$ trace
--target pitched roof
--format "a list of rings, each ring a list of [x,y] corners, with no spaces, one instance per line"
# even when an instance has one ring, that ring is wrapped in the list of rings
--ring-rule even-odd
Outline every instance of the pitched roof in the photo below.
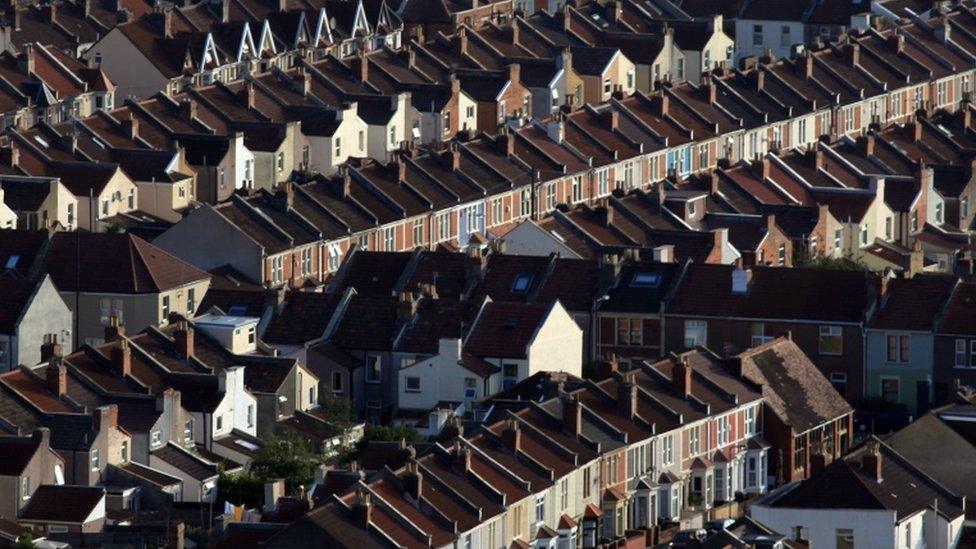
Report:
[[[30,280],[10,278],[5,278],[0,284],[0,334],[14,334],[18,327],[19,322],[37,289],[41,283]]]
[[[693,316],[779,319],[859,323],[872,298],[868,292],[869,275],[862,272],[803,268],[756,267],[752,269],[752,279],[746,292],[740,295],[732,292],[732,275],[734,268],[726,265],[690,264],[668,307],[668,313]]]
[[[741,361],[742,375],[751,381],[762,386],[762,392],[767,404],[778,417],[798,434],[853,412],[852,408],[823,375],[816,366],[791,339],[778,338],[737,355]]]
[[[768,503],[771,507],[804,509],[891,510],[896,512],[899,521],[931,507],[937,500],[939,513],[953,520],[963,514],[961,498],[957,497],[887,445],[873,437],[843,458],[836,460],[820,473],[811,477]],[[878,444],[881,462],[881,481],[876,480],[862,461],[872,444]]]
[[[537,331],[548,316],[551,306],[546,305],[494,302],[490,302],[485,305],[465,342],[465,352],[478,357],[517,358],[525,358],[528,351],[527,347]]]
[[[32,494],[27,506],[23,509],[19,518],[26,521],[49,522],[61,522],[81,524],[90,516],[97,506],[105,497],[105,490],[100,487],[95,487],[64,485],[42,485]]]
[[[976,315],[972,314],[976,306],[976,283],[961,283],[956,286],[946,307],[942,318],[937,328],[937,333],[943,334],[976,335]]]
[[[12,436],[0,436],[0,455],[4,455],[4,459],[0,461],[0,476],[15,476],[20,475],[29,464],[36,454],[42,443],[33,436],[24,437]]]
[[[878,310],[867,326],[872,329],[880,329],[928,331],[934,327],[938,314],[949,298],[956,282],[955,277],[936,275],[921,275],[911,279],[894,279],[887,282],[887,286]]]
[[[271,344],[294,345],[300,345],[318,338],[322,337],[342,298],[342,294],[292,291],[287,296],[283,307],[271,320],[262,337],[263,341]]]
[[[953,407],[948,407],[924,415],[911,424],[887,438],[885,442],[906,459],[951,491],[959,495],[966,496],[968,500],[976,496],[976,484],[972,480],[976,474],[976,444],[954,429],[952,420],[943,419],[942,414],[951,414]],[[952,455],[952,459],[945,458]]]
[[[164,446],[151,452],[151,456],[159,459],[169,464],[178,470],[186,474],[191,478],[202,481],[215,477],[219,474],[218,468],[216,464],[206,461],[189,451],[169,442]]]
[[[49,251],[46,255],[44,265],[60,291],[80,291],[129,294],[159,293],[186,284],[209,279],[209,274],[132,234],[70,232],[56,234],[52,237]]]

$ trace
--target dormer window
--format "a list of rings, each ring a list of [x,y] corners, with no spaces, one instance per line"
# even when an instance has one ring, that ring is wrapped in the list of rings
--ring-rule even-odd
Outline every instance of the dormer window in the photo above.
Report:
[[[661,279],[659,274],[653,273],[641,272],[635,274],[631,282],[631,286],[638,287],[659,287]]]
[[[528,290],[532,281],[533,277],[529,275],[520,275],[516,277],[511,290],[512,293],[526,293]]]
[[[694,200],[691,200],[687,202],[687,207],[688,215],[689,217],[693,217],[696,215],[697,211],[696,204]]]

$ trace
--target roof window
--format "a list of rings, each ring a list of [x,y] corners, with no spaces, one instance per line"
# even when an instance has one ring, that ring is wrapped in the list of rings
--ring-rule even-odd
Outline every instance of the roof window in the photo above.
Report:
[[[638,272],[633,277],[631,285],[637,287],[658,287],[660,284],[661,278],[659,274],[646,272]]]
[[[529,275],[518,275],[515,280],[511,289],[512,293],[526,293],[530,287],[533,277]]]

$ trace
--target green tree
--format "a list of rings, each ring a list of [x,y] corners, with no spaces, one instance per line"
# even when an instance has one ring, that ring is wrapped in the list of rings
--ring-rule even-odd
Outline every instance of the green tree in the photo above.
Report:
[[[328,394],[318,401],[327,422],[337,430],[343,432],[353,426],[354,422],[353,414],[348,400]]]
[[[283,436],[271,436],[257,454],[251,464],[251,473],[261,479],[268,480],[282,478],[286,483],[286,490],[290,493],[296,493],[299,486],[309,486],[314,480],[314,470],[322,462],[322,458],[311,447],[308,441],[294,434]]]
[[[823,269],[832,270],[859,271],[865,271],[869,270],[865,264],[859,260],[856,260],[850,257],[831,257],[819,255],[807,256],[799,261],[798,267]]]
[[[11,546],[14,549],[35,549],[37,546],[35,542],[34,542],[30,533],[21,533],[17,538]]]
[[[406,424],[399,424],[395,425],[366,425],[363,437],[360,442],[362,446],[371,441],[386,441],[388,442],[405,440],[408,444],[422,441],[421,435],[411,426]]]

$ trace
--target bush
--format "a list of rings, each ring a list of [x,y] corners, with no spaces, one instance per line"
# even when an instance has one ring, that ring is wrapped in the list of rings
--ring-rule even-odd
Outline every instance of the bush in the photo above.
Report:
[[[255,508],[263,505],[265,479],[248,472],[229,474],[221,472],[218,482],[218,499],[237,505],[242,505],[248,508]]]
[[[253,460],[251,466],[251,474],[263,482],[276,479],[284,479],[286,484],[286,491],[291,494],[297,493],[299,486],[309,487],[314,480],[314,472],[316,468],[322,461],[322,457],[313,451],[308,441],[294,434],[286,436],[273,436],[268,439]]]

